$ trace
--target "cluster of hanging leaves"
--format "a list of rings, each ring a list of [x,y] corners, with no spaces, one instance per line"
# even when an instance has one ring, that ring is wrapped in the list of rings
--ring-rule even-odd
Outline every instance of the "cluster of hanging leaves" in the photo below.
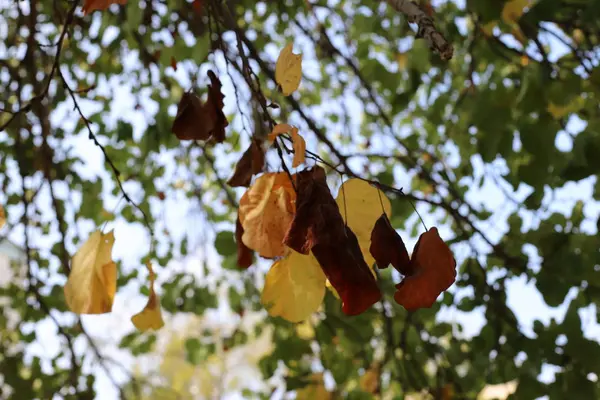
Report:
[[[432,306],[438,296],[452,285],[456,277],[456,261],[435,227],[421,235],[410,258],[402,239],[390,223],[391,205],[385,194],[368,181],[353,177],[342,184],[336,199],[327,185],[325,169],[317,165],[292,174],[286,169],[282,172],[265,172],[265,153],[263,141],[254,137],[237,164],[228,184],[233,187],[249,187],[240,199],[235,235],[238,251],[238,266],[247,268],[254,263],[254,254],[275,261],[267,274],[261,300],[271,314],[293,322],[305,320],[321,306],[327,285],[341,301],[345,315],[359,315],[382,298],[373,267],[386,268],[391,264],[403,277],[394,296],[396,302],[410,311]],[[117,267],[111,257],[114,234],[95,231],[73,257],[70,275],[64,291],[68,307],[77,314],[103,314],[111,311],[116,291]],[[224,101],[221,82],[213,71],[209,70],[208,98],[204,101],[190,90],[180,100],[171,131],[181,140],[198,140],[221,143],[226,139],[225,131],[228,121],[223,111]],[[276,64],[276,80],[283,94],[287,97],[300,86],[303,55],[294,53],[291,42],[281,51]],[[160,309],[160,303],[154,289],[155,273],[148,261],[150,288],[148,302],[143,310],[131,318],[133,323],[139,330],[158,329],[164,325]],[[292,168],[297,168],[306,162],[306,141],[294,126],[283,123],[274,126],[266,141],[272,146],[280,136],[288,136],[293,146]],[[84,13],[105,8],[114,3],[124,4],[125,0],[89,0],[84,3]]]

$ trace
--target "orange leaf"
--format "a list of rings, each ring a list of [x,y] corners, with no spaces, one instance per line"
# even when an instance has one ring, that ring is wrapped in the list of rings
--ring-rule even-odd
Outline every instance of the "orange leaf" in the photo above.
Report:
[[[211,83],[208,88],[208,99],[204,104],[195,93],[188,92],[183,95],[178,105],[178,110],[172,128],[173,133],[181,140],[207,140],[212,137],[216,142],[221,143],[225,140],[225,128],[229,124],[222,110],[224,105],[223,101],[224,97],[221,91],[222,86],[220,81],[213,71],[209,70],[208,73]]]
[[[265,162],[265,155],[262,146],[262,142],[255,139],[253,139],[251,144],[243,154],[236,166],[233,176],[226,182],[233,187],[249,187],[253,175],[259,174],[263,169]]]
[[[306,143],[304,139],[298,132],[298,128],[293,128],[291,135],[293,143],[294,155],[292,166],[294,168],[298,167],[301,164],[305,162]]]
[[[390,264],[403,275],[411,275],[413,266],[410,262],[410,259],[405,245],[401,238],[392,226],[385,212],[376,222],[371,234],[370,254],[375,258],[378,268],[387,268]]]
[[[121,5],[126,4],[127,0],[85,0],[82,8],[84,16],[96,10],[106,10],[110,5],[115,4],[119,4]]]
[[[397,303],[401,305],[409,311],[413,311],[422,308],[428,308],[432,306],[439,295],[453,284],[456,278],[456,262],[452,253],[448,246],[440,237],[437,228],[434,227],[421,235],[415,247],[411,261],[411,273],[404,278],[402,282],[396,285],[397,290],[394,296]]]
[[[283,240],[294,216],[296,195],[288,174],[283,173],[267,173],[259,177],[249,189],[245,192],[240,201],[239,210],[239,218],[244,231],[242,238],[243,243],[251,249],[257,251],[262,257],[271,258],[285,255]]]
[[[271,133],[269,134],[268,135],[268,139],[270,142],[274,142],[277,136],[286,133],[290,132],[293,128],[291,125],[287,124],[279,124],[275,125]]]
[[[248,268],[253,262],[253,254],[252,250],[245,245],[242,240],[243,235],[244,231],[243,227],[238,216],[236,220],[236,227],[235,236],[237,247],[237,263],[238,267],[243,268]]]

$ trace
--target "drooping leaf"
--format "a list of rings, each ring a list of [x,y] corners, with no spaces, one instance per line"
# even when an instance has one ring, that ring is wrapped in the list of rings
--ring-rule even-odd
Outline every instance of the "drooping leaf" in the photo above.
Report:
[[[285,96],[289,96],[293,92],[299,87],[302,75],[302,54],[293,54],[293,43],[289,43],[280,53],[276,65],[275,75],[277,83],[281,86],[282,92]]]
[[[325,293],[325,276],[319,264],[312,254],[304,255],[291,250],[284,258],[275,262],[267,274],[261,300],[271,316],[279,316],[291,322],[299,322],[305,320],[313,313],[317,311],[323,300]]]
[[[233,176],[226,182],[233,187],[248,187],[251,182],[252,176],[262,172],[265,162],[265,156],[262,144],[259,140],[253,139],[250,145],[243,154],[236,166]]]
[[[110,5],[114,4],[118,4],[122,5],[127,3],[127,0],[85,0],[82,9],[84,16],[96,10],[106,10]]]
[[[403,275],[410,275],[414,272],[412,269],[414,265],[411,262],[404,242],[392,226],[386,214],[382,214],[376,223],[372,231],[371,238],[370,253],[374,258],[379,268],[387,268],[390,264]]]
[[[269,258],[285,255],[283,240],[294,216],[296,195],[291,181],[287,173],[266,173],[258,178],[252,186],[245,192],[240,201],[239,212],[239,218],[244,232],[242,236],[243,243],[251,249],[259,253],[262,257]]]
[[[218,143],[222,143],[225,139],[225,128],[229,125],[223,110],[223,102],[224,96],[221,91],[222,86],[220,81],[213,71],[209,69],[208,73],[211,83],[208,87],[208,97],[207,101],[203,103],[201,99],[195,94],[191,92],[186,92],[182,97],[178,105],[177,114],[173,123],[172,130],[179,140],[207,140],[212,138]]]
[[[235,237],[237,248],[237,263],[238,267],[243,268],[248,268],[253,262],[253,254],[252,250],[245,245],[242,239],[244,232],[243,227],[238,216],[236,220],[236,226]]]
[[[0,206],[0,230],[6,223],[6,216],[4,208],[1,204]]]
[[[146,265],[149,273],[149,284],[150,290],[148,301],[146,305],[142,311],[132,317],[131,320],[135,327],[142,332],[152,329],[157,330],[164,326],[164,322],[162,316],[159,299],[155,292],[154,286],[155,278],[155,274],[152,267],[152,264],[148,261]]]
[[[456,276],[456,262],[450,248],[440,237],[437,228],[434,227],[421,235],[415,247],[411,260],[411,267],[407,269],[410,273],[396,286],[397,290],[394,296],[395,301],[411,312],[421,308],[428,308],[432,306],[439,295],[454,283]]]
[[[305,162],[306,152],[306,143],[304,139],[298,132],[298,128],[292,126],[288,124],[277,124],[272,131],[268,136],[268,141],[273,142],[276,140],[277,136],[286,133],[290,133],[293,145],[294,155],[292,166],[294,168]]]
[[[77,314],[103,314],[111,311],[116,290],[117,270],[116,265],[112,260],[111,253],[115,238],[113,231],[105,234],[98,230],[91,234],[87,241],[83,244],[72,258],[71,271],[64,289],[65,300],[69,309]]]

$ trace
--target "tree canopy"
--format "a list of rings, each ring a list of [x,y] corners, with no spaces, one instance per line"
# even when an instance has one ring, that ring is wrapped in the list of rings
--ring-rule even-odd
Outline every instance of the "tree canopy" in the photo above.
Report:
[[[0,398],[223,398],[234,393],[245,398],[404,398],[477,399],[492,385],[507,384],[514,398],[599,398],[600,201],[600,6],[584,0],[420,0],[266,0],[8,0],[0,3],[0,255],[4,256],[0,281]]]

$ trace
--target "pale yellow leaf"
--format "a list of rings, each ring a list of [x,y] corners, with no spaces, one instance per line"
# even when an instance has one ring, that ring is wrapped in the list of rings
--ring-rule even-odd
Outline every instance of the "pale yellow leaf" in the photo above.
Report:
[[[149,273],[149,277],[150,291],[148,301],[146,305],[142,311],[132,317],[131,320],[135,327],[142,332],[146,331],[150,329],[157,330],[164,326],[164,322],[162,316],[159,299],[154,290],[155,275],[150,262],[147,262],[146,266],[147,266]]]
[[[112,231],[106,234],[96,230],[72,258],[70,275],[64,288],[65,299],[69,309],[78,314],[99,314],[111,312],[116,289],[117,271],[116,265],[112,260],[111,254],[114,241],[114,235]]]
[[[293,43],[289,43],[280,53],[277,61],[275,74],[277,83],[282,87],[282,93],[286,96],[288,96],[298,88],[300,84],[302,72],[302,54],[293,54]]]
[[[376,222],[384,212],[391,217],[391,202],[384,193],[367,182],[360,179],[354,178],[346,181],[339,190],[336,200],[341,214],[347,224],[357,237],[362,253],[367,264],[372,268],[375,261],[370,253],[371,233]]]
[[[284,258],[275,262],[267,274],[262,294],[261,301],[271,316],[279,316],[291,322],[299,322],[306,319],[320,307],[325,293],[325,276],[318,262],[312,254],[304,255],[291,250]]]

